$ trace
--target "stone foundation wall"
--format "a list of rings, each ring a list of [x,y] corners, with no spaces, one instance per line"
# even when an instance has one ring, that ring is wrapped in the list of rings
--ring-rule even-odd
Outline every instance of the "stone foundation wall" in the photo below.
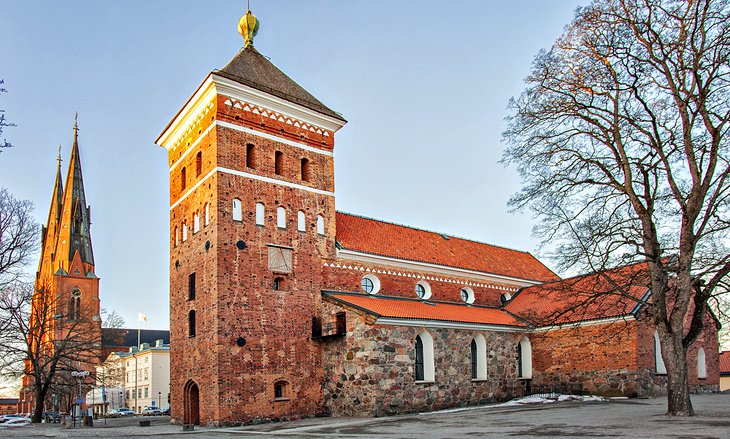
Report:
[[[520,393],[524,382],[517,379],[516,346],[521,334],[454,329],[427,328],[434,340],[435,382],[418,382],[414,381],[415,338],[424,328],[374,325],[368,324],[365,317],[353,311],[347,311],[347,333],[345,337],[332,341],[324,342],[323,359],[325,381],[323,385],[324,406],[327,413],[333,416],[379,416],[465,406],[507,400]],[[483,334],[487,343],[487,380],[471,380],[471,340],[477,334]],[[324,303],[325,315],[343,310],[334,304]]]

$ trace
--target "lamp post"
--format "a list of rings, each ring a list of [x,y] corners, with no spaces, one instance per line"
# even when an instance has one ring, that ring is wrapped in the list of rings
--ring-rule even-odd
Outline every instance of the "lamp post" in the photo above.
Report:
[[[89,375],[89,371],[72,371],[70,376],[74,377],[79,378],[79,390],[78,397],[76,403],[79,408],[79,417],[81,414],[81,404],[83,400],[82,393],[82,383],[85,377]],[[75,428],[76,420],[75,413],[73,417],[74,426]]]
[[[161,391],[158,391],[158,409],[162,410],[161,409]]]

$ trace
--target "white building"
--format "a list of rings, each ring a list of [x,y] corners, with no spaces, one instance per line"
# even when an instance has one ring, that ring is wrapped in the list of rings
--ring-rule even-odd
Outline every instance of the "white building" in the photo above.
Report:
[[[170,365],[169,344],[164,344],[163,340],[158,340],[152,345],[143,342],[138,350],[136,347],[130,347],[128,352],[114,352],[110,354],[106,361],[97,367],[96,374],[96,387],[85,396],[88,407],[93,407],[98,416],[118,407],[128,407],[140,414],[145,407],[154,407],[165,408],[169,407],[170,376]]]
[[[119,360],[124,362],[125,392],[126,406],[140,414],[145,407],[155,407],[164,408],[169,407],[170,377],[170,346],[164,344],[162,340],[157,340],[153,346],[143,342],[139,350],[134,347],[130,348],[130,352]]]

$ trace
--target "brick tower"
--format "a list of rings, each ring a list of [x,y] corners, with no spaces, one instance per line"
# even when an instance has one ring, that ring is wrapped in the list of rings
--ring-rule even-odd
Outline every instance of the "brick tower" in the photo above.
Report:
[[[320,313],[322,260],[335,255],[334,133],[346,123],[340,115],[329,109],[278,69],[252,46],[259,22],[248,10],[238,24],[246,44],[224,68],[211,72],[155,142],[167,149],[170,169],[170,238],[171,396],[172,418],[177,422],[222,425],[244,423],[259,419],[287,419],[314,415],[321,411],[322,362],[321,348],[312,338],[312,317]]]
[[[90,208],[86,203],[78,140],[78,124],[74,123],[73,142],[65,188],[61,178],[61,161],[60,153],[47,224],[42,228],[40,261],[36,277],[30,325],[31,343],[34,348],[35,364],[62,371],[79,370],[93,371],[93,366],[98,363],[101,352],[101,323],[100,318],[99,279],[96,275],[91,238]],[[68,410],[76,393],[71,386],[68,392],[64,391],[64,384],[77,384],[64,372],[59,372],[56,377],[52,391],[57,397],[54,402],[55,409]],[[34,375],[25,375],[21,395],[27,403],[21,410],[30,411],[35,409],[30,402],[34,399],[30,387]],[[67,347],[62,355],[54,355],[54,346],[51,341],[62,342]],[[31,362],[26,369],[33,373]],[[39,378],[46,372],[39,372]]]

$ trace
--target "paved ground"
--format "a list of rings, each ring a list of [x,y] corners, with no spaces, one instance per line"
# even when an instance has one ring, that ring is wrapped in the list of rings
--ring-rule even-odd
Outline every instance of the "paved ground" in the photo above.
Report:
[[[154,436],[183,437],[187,439],[236,437],[269,438],[275,437],[292,438],[365,438],[382,437],[405,438],[460,438],[475,437],[498,438],[574,438],[597,437],[624,438],[730,438],[730,394],[693,395],[693,402],[698,416],[691,418],[670,418],[664,415],[666,404],[665,399],[639,400],[616,400],[604,403],[556,403],[547,405],[509,408],[504,407],[484,406],[460,410],[382,418],[324,418],[223,429],[196,428],[195,432],[183,433],[180,426],[169,425],[169,417],[145,418],[152,420],[152,427],[138,427],[138,419],[108,420],[107,427],[97,421],[93,428],[69,430],[51,424],[0,430],[0,437],[122,437],[129,438]]]

